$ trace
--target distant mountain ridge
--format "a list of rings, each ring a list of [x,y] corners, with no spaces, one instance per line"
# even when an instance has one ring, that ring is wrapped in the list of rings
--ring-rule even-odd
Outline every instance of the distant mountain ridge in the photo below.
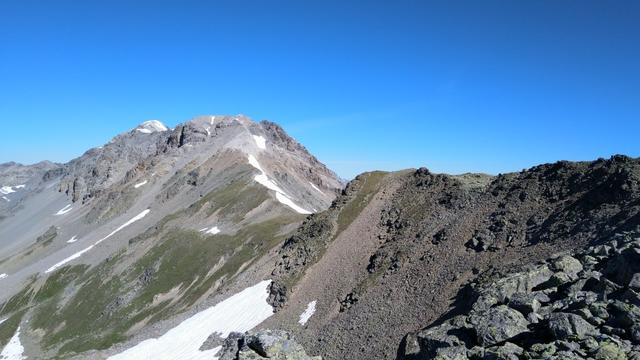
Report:
[[[0,223],[0,271],[4,290],[0,295],[0,320],[5,319],[4,328],[22,329],[21,334],[40,344],[35,355],[50,357],[104,347],[104,339],[111,339],[109,345],[135,334],[131,329],[144,327],[191,309],[223,289],[238,287],[245,274],[246,269],[270,251],[309,214],[327,208],[342,186],[341,180],[273,122],[257,123],[243,116],[216,116],[198,117],[170,129],[157,121],[144,122],[132,130],[116,136],[108,143],[92,149],[65,164],[44,163],[25,167],[14,164],[3,165],[0,176],[9,186],[22,185],[7,203],[14,203]],[[96,306],[82,306],[87,297],[93,298]],[[7,330],[0,344],[9,340]],[[99,330],[87,328],[100,323]],[[169,301],[157,303],[159,296]],[[59,311],[49,311],[47,307],[57,307]],[[141,314],[155,317],[146,320]],[[58,290],[47,292],[52,285]],[[73,288],[73,293],[61,291]]]

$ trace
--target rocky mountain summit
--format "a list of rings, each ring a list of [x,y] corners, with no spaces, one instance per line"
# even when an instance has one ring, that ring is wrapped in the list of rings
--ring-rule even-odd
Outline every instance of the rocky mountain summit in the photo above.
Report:
[[[464,314],[444,320],[441,324],[407,335],[401,350],[401,358],[408,359],[595,359],[640,359],[640,226],[639,231],[617,234],[609,241],[571,255],[561,255],[531,266],[526,270],[501,276],[497,274],[483,274],[459,294],[464,309],[457,309]]]
[[[7,189],[23,195],[20,207],[11,210],[5,219],[0,219],[0,310],[0,345],[6,345],[17,332],[31,344],[31,357],[50,358],[93,358],[97,355],[84,352],[109,350],[130,339],[129,348],[159,330],[175,326],[175,319],[196,312],[199,307],[212,306],[233,291],[239,291],[263,280],[258,267],[273,255],[273,250],[308,214],[325,210],[342,186],[340,179],[274,123],[253,121],[243,116],[216,116],[198,117],[170,129],[158,121],[148,121],[65,164],[48,166],[31,173],[24,186]],[[242,329],[257,320],[249,318],[235,326]],[[16,172],[17,165],[7,165],[4,173]],[[256,314],[256,319],[265,316],[264,311]],[[258,304],[259,297],[250,299]]]

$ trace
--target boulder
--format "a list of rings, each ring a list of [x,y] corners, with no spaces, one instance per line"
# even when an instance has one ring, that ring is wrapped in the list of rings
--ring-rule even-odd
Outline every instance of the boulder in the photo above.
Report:
[[[512,296],[509,301],[508,305],[512,308],[519,311],[524,315],[528,315],[530,313],[537,313],[541,306],[541,303],[537,299],[535,294],[529,293],[519,293]]]
[[[411,337],[406,337],[407,354],[416,353],[424,354],[426,356],[433,357],[437,355],[441,349],[464,346],[465,344],[458,336],[452,334],[463,334],[465,330],[453,325],[454,319],[444,323],[444,324],[418,332],[415,340]],[[416,351],[414,341],[416,341],[419,347],[419,351]]]
[[[288,333],[284,331],[272,330],[262,330],[254,332],[250,332],[243,334],[233,333],[228,337],[219,353],[220,360],[249,360],[260,359],[289,360],[321,360],[321,357],[312,357],[307,355],[303,347]]]
[[[522,348],[510,342],[506,342],[505,344],[501,346],[488,349],[485,353],[484,359],[495,360],[518,360],[524,352]]]
[[[581,317],[577,315],[568,313],[559,312],[557,313],[552,313],[549,318],[549,324],[548,322],[549,329],[555,338],[562,340],[575,338],[576,339],[581,339],[588,335],[597,335],[597,331],[596,328]]]
[[[472,321],[476,327],[477,339],[480,344],[484,346],[489,346],[497,344],[510,339],[527,331],[528,322],[521,313],[504,305],[500,305],[487,311],[482,317]]]
[[[576,279],[579,272],[583,271],[583,265],[578,260],[571,256],[566,255],[555,259],[551,259],[550,265],[551,269],[557,272],[562,272],[568,275],[571,279]]]
[[[609,341],[604,341],[606,342],[601,343],[599,348],[594,356],[596,360],[627,360],[627,357],[623,349],[617,344]]]
[[[485,311],[499,303],[503,303],[517,293],[527,293],[531,292],[533,288],[548,281],[553,274],[547,265],[541,265],[526,271],[517,273],[506,276],[493,283],[488,286],[478,290],[478,299],[473,305],[473,310],[478,311]]]

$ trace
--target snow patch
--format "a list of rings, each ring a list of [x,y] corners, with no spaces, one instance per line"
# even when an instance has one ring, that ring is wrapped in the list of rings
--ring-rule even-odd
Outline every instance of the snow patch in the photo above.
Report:
[[[215,116],[211,116],[210,121],[210,125],[213,125],[215,120]]]
[[[194,315],[181,323],[160,337],[146,340],[131,348],[119,354],[109,357],[108,360],[134,360],[143,359],[166,360],[206,360],[217,359],[215,356],[222,347],[217,347],[210,350],[202,351],[198,350],[211,334],[216,333],[225,338],[232,332],[247,332],[274,314],[273,309],[267,302],[270,280],[265,280],[230,297],[216,305]]]
[[[95,245],[90,245],[90,246],[70,256],[55,264],[44,272],[46,273],[50,273],[65,265],[65,264],[70,262],[78,258],[87,252],[91,250],[94,246]]]
[[[4,318],[6,319],[0,319],[0,325],[8,319],[9,318]]]
[[[252,136],[258,147],[258,148],[262,149],[266,149],[266,140],[264,137],[256,135],[252,135]]]
[[[73,243],[77,241],[78,239],[77,240],[77,235],[74,235],[72,238],[67,241],[67,243]]]
[[[291,208],[295,211],[301,214],[305,214],[306,215],[311,214],[313,213],[299,206],[292,201],[289,197],[285,195],[280,193],[276,193],[276,199],[281,203]]]
[[[68,205],[67,205],[63,208],[58,211],[55,215],[58,216],[63,215],[67,213],[72,210],[72,205],[70,204]]]
[[[253,155],[248,155],[249,164],[261,172],[261,174],[255,176],[254,180],[267,188],[276,192],[276,199],[281,203],[291,208],[295,211],[301,214],[311,214],[311,212],[301,207],[294,203],[286,193],[273,181],[269,179],[257,160]]]
[[[207,135],[210,136],[211,136],[210,127],[206,126],[205,128],[204,126],[206,133],[207,131]]]
[[[312,186],[312,188],[316,190],[322,194],[323,194],[325,193],[316,186],[316,185],[311,182],[308,183]]]
[[[200,230],[202,232],[213,235],[217,234],[221,232],[220,229],[216,226],[214,226],[210,228],[204,228]]]
[[[7,195],[11,193],[15,193],[17,189],[21,189],[26,187],[26,185],[22,184],[23,185],[9,186],[4,186],[0,187],[0,194]]]
[[[24,348],[21,343],[19,338],[20,332],[20,328],[19,326],[13,336],[4,348],[0,354],[0,359],[5,360],[19,360],[28,359],[24,354]]]
[[[304,327],[316,310],[316,307],[317,301],[314,300],[308,304],[306,309],[300,316],[299,320],[299,324],[303,325]]]
[[[0,274],[0,279],[3,279],[8,277],[9,276],[5,273],[1,273],[3,274]]]
[[[148,181],[146,180],[143,181],[134,185],[134,188],[138,188],[146,184],[147,184]]]
[[[150,209],[146,209],[119,227],[103,238],[97,241],[92,245],[68,257],[57,263],[45,271],[45,273],[50,273],[58,269],[68,263],[78,258],[105,240],[109,238],[124,228],[141,219],[145,217],[150,211]]]
[[[157,120],[150,120],[144,122],[137,127],[136,131],[143,133],[148,134],[155,132],[163,132],[168,130],[168,128],[161,122]]]
[[[150,209],[146,209],[119,227],[103,238],[97,241],[95,244],[96,245],[109,238],[126,227],[139,220],[145,217],[150,211]]]
[[[6,196],[2,196],[2,199],[7,200],[5,201],[10,202],[10,198],[9,200]]]

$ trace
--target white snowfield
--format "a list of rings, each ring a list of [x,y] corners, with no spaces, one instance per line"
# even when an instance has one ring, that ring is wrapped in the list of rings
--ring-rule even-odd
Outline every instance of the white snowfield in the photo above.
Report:
[[[146,209],[119,227],[103,238],[97,241],[92,245],[68,257],[57,263],[45,271],[45,273],[50,273],[58,269],[68,263],[78,258],[95,247],[97,245],[109,238],[124,228],[141,219],[145,217],[150,211],[150,209]]]
[[[262,136],[256,135],[252,135],[252,136],[258,147],[258,148],[262,149],[266,149],[266,139]]]
[[[58,216],[63,215],[67,213],[72,210],[72,205],[70,204],[68,205],[67,205],[63,208],[58,211],[55,215]]]
[[[315,301],[310,302],[307,307],[305,311],[301,314],[299,320],[299,324],[303,325],[304,327],[316,310],[316,307],[317,301],[313,300]]]
[[[203,232],[207,234],[211,234],[214,235],[219,233],[221,232],[219,228],[216,226],[214,226],[210,228],[204,228],[199,231]]]
[[[134,185],[134,188],[138,188],[148,183],[148,181],[146,180],[143,181]]]
[[[0,187],[0,194],[6,195],[11,193],[15,193],[17,189],[25,188],[27,186],[23,184],[24,185],[8,186],[4,186]]]
[[[277,192],[276,195],[276,199],[281,203],[291,208],[295,211],[301,214],[312,214],[312,212],[305,209],[301,207],[296,204],[288,197],[284,194]]]
[[[20,332],[20,326],[18,328],[13,336],[4,348],[0,354],[0,360],[22,360],[28,358],[24,354],[24,348],[21,343],[19,338]]]
[[[255,176],[254,180],[267,188],[276,192],[276,199],[281,203],[291,208],[295,211],[301,214],[311,214],[311,212],[301,207],[294,203],[291,199],[276,183],[269,179],[257,160],[253,155],[248,155],[249,164],[261,172],[261,174]]]
[[[161,122],[157,120],[151,120],[143,122],[137,129],[136,127],[136,131],[143,133],[148,134],[155,132],[163,132],[168,130],[168,128]]]
[[[9,276],[5,273],[1,273],[3,274],[0,274],[0,279],[3,279],[8,277]]]
[[[73,243],[77,241],[78,239],[77,240],[77,235],[73,235],[71,239],[67,240],[67,243]]]
[[[148,339],[129,349],[119,354],[109,357],[108,360],[214,360],[221,347],[219,346],[210,350],[202,351],[198,350],[211,334],[217,333],[224,339],[232,332],[245,332],[257,326],[273,314],[273,309],[267,302],[270,280],[265,280],[230,297],[214,306],[194,315],[158,338]]]
[[[325,193],[316,186],[316,185],[311,182],[308,183],[312,186],[312,188],[321,193],[323,194]]]

